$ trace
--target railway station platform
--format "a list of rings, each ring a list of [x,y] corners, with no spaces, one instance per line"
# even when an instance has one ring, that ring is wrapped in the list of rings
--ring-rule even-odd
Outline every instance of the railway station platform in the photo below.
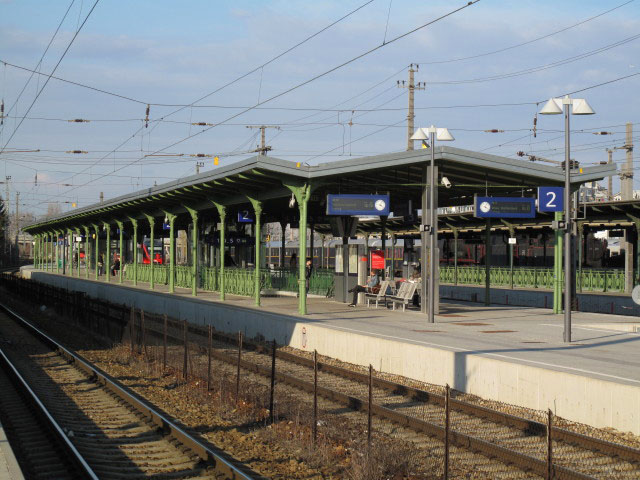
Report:
[[[313,351],[344,361],[365,366],[371,364],[377,370],[440,385],[449,384],[457,390],[489,399],[540,410],[549,408],[564,418],[598,427],[607,427],[640,435],[640,320],[628,316],[580,312],[573,313],[573,344],[562,342],[563,316],[554,314],[548,309],[491,304],[487,307],[471,302],[443,300],[435,324],[427,324],[424,315],[409,309],[405,312],[361,306],[354,309],[330,299],[309,296],[307,316],[296,314],[297,301],[296,297],[264,297],[260,307],[255,307],[253,298],[228,296],[224,303],[218,301],[218,293],[202,292],[193,298],[188,289],[177,289],[176,294],[169,294],[160,287],[150,292],[147,284],[131,285],[69,277],[23,268],[23,275],[48,284],[84,292],[91,296],[202,324],[210,324],[219,330],[230,332],[243,331],[247,337],[259,337],[304,350]]]
[[[23,480],[24,476],[16,459],[12,448],[5,434],[4,427],[0,423],[0,480]]]

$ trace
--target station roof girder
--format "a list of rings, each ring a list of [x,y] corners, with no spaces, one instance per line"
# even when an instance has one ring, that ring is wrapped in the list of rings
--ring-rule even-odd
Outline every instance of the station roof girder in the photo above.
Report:
[[[210,210],[217,216],[212,200],[228,206],[251,207],[246,194],[265,202],[263,210],[266,215],[289,213],[288,202],[291,192],[284,184],[312,184],[313,190],[310,214],[323,215],[324,199],[328,193],[389,193],[398,202],[413,198],[418,201],[424,189],[424,172],[431,159],[431,150],[422,149],[325,163],[314,166],[263,156],[255,156],[226,166],[117,197],[26,226],[23,230],[33,233],[59,228],[70,228],[98,222],[112,222],[117,219],[136,218],[143,220],[145,214],[163,217],[166,211],[180,215],[187,215],[184,203],[200,210]],[[565,173],[557,167],[449,147],[438,147],[433,151],[440,175],[448,178],[453,188],[439,188],[439,205],[461,205],[469,202],[474,194],[486,192],[502,195],[519,195],[526,190],[542,185],[563,185]],[[574,185],[616,174],[615,165],[598,165],[572,175]]]

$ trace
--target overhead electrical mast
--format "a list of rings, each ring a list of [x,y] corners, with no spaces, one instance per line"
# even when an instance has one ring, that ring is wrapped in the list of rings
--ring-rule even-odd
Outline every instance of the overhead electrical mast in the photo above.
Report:
[[[249,125],[245,127],[252,129],[257,128],[261,130],[261,143],[260,147],[256,148],[253,152],[258,152],[262,155],[266,155],[266,152],[272,150],[272,147],[266,145],[265,136],[265,130],[268,128],[272,128],[280,130],[280,126],[270,125]]]
[[[403,79],[402,81],[398,80],[396,85],[400,88],[408,88],[408,112],[407,119],[408,123],[407,134],[407,151],[414,150],[414,141],[410,138],[414,133],[414,120],[415,116],[414,111],[414,90],[425,90],[426,86],[426,82],[420,82],[416,85],[414,81],[414,73],[418,71],[420,65],[416,64],[410,64],[408,72],[409,74],[408,84]]]

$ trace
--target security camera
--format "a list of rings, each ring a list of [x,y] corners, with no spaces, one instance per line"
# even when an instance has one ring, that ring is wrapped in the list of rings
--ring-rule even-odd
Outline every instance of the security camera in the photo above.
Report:
[[[445,186],[446,189],[451,188],[452,184],[451,183],[447,177],[442,177],[441,183]]]

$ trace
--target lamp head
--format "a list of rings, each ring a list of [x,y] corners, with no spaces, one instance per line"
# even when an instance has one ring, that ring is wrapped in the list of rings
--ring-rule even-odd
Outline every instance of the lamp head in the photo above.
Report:
[[[590,115],[595,114],[595,112],[588,103],[585,99],[572,99],[572,111],[573,115]]]
[[[436,131],[436,139],[439,141],[454,141],[455,139],[448,130],[447,128],[437,128]]]
[[[428,137],[425,132],[423,128],[418,128],[410,138],[412,140],[424,140],[428,139]]]
[[[557,98],[550,98],[539,113],[543,115],[561,114],[563,112],[562,107],[562,100]]]

